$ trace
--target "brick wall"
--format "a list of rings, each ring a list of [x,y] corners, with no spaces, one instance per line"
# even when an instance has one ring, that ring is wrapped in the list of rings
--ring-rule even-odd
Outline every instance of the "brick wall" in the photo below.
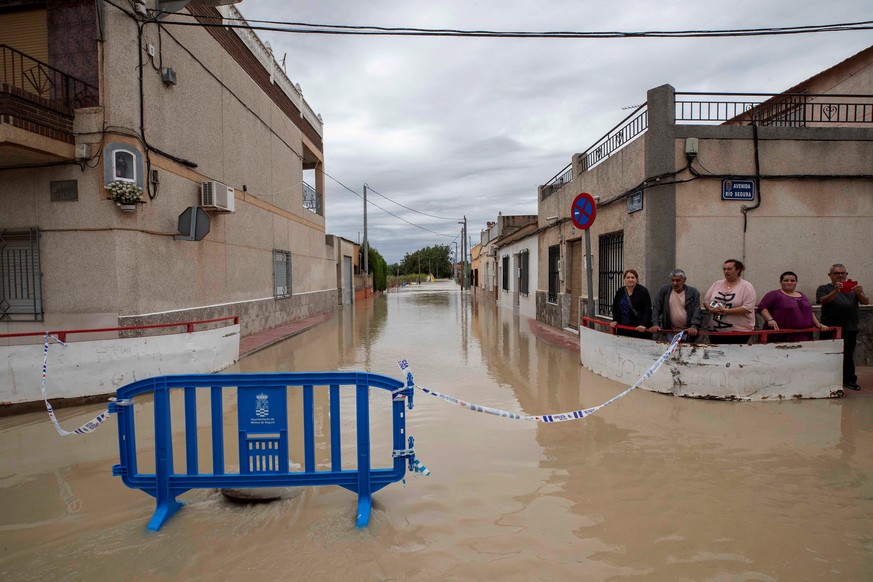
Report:
[[[27,93],[20,89],[7,84],[3,84],[0,88],[0,123],[6,123],[25,130],[69,143],[74,143],[73,128],[73,112],[68,109],[46,99]]]

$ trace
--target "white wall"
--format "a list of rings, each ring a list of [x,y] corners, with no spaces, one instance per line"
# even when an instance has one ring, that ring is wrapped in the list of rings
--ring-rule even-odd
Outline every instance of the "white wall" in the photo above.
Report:
[[[497,262],[497,290],[498,303],[501,307],[514,309],[514,295],[518,292],[519,284],[518,278],[519,256],[523,251],[527,251],[529,259],[528,272],[528,293],[519,295],[518,314],[535,319],[536,313],[536,295],[538,260],[538,236],[532,235],[498,249]],[[507,254],[510,259],[509,263],[511,272],[509,279],[509,291],[504,291],[502,287],[503,275],[503,258]]]

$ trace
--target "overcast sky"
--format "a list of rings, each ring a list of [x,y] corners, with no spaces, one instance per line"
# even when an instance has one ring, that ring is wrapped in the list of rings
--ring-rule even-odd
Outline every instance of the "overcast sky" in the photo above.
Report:
[[[408,207],[450,220],[440,220],[412,212],[371,193],[369,199],[396,215],[439,234],[416,228],[369,205],[369,242],[391,263],[400,261],[405,253],[436,244],[451,244],[460,231],[457,221],[466,215],[473,244],[478,242],[481,229],[499,214],[537,214],[536,189],[568,164],[573,153],[584,151],[630,112],[626,109],[644,103],[647,89],[670,83],[677,91],[780,92],[873,44],[873,31],[761,37],[708,39],[499,39],[368,37],[257,32],[271,43],[278,62],[284,57],[288,78],[301,85],[306,100],[324,119],[325,172],[361,195],[364,184]],[[477,1],[333,1],[245,0],[237,6],[246,18],[328,24],[532,31],[621,31],[779,27],[873,20],[870,0],[810,1],[806,0],[602,1],[481,2]],[[326,176],[325,210],[328,232],[357,241],[363,236],[363,201]]]

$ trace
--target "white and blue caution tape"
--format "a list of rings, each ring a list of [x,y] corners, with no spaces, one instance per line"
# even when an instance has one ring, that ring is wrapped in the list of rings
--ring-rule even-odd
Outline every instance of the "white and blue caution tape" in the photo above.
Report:
[[[670,346],[633,385],[610,399],[595,407],[567,412],[545,415],[525,415],[479,405],[417,385],[415,386],[425,393],[451,403],[474,411],[511,419],[551,423],[569,421],[582,419],[594,413],[628,394],[637,388],[654,375],[657,371],[676,349],[684,334],[680,333],[674,337]],[[410,366],[407,360],[403,360],[397,363],[401,370],[405,373],[408,380],[412,377]]]
[[[53,409],[47,398],[46,389],[47,365],[49,342],[50,339],[66,347],[66,343],[45,333],[44,352],[42,370],[41,393],[47,409],[48,414],[58,433],[62,436],[66,436],[74,434],[80,435],[87,434],[94,431],[98,427],[108,418],[109,412],[105,411],[86,423],[72,431],[66,431],[60,425],[56,417]],[[118,405],[126,405],[130,402],[117,402]]]

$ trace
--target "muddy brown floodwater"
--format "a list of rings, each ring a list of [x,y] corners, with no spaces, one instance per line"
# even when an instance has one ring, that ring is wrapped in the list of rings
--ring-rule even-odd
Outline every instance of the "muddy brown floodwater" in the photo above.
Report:
[[[858,395],[840,400],[741,403],[689,400],[637,390],[583,421],[544,425],[475,413],[418,392],[408,420],[420,459],[433,473],[390,485],[377,493],[369,527],[355,529],[356,495],[336,487],[311,488],[290,499],[262,505],[235,505],[213,490],[192,491],[181,497],[187,504],[157,534],[145,531],[155,502],[141,491],[127,489],[110,471],[118,456],[114,419],[85,437],[58,437],[44,413],[0,419],[0,580],[784,580],[873,581],[873,398]],[[365,370],[400,377],[396,361],[408,358],[418,384],[488,406],[529,414],[561,412],[599,404],[625,387],[582,370],[576,353],[549,344],[532,333],[529,321],[460,293],[454,285],[441,283],[408,289],[362,303],[327,322],[243,360],[229,371]],[[99,407],[60,410],[61,423],[68,428],[90,419]]]

